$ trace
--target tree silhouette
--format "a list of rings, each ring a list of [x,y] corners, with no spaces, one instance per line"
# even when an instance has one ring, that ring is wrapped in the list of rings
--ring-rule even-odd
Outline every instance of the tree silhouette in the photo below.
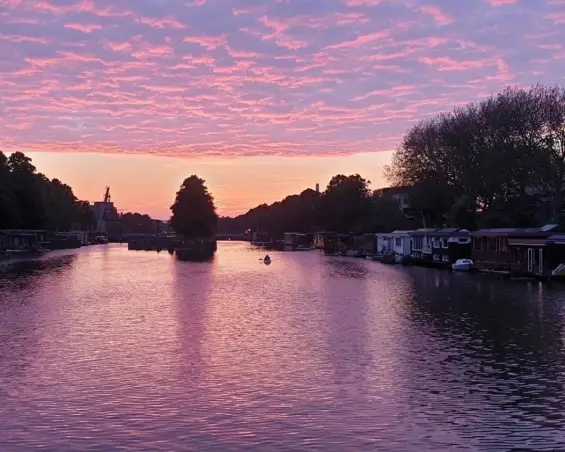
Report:
[[[327,230],[346,233],[351,232],[359,232],[363,229],[362,225],[366,222],[371,213],[372,202],[369,187],[370,182],[357,174],[348,176],[342,175],[336,175],[331,180],[321,199],[321,212],[323,223]]]
[[[193,175],[184,180],[184,181],[176,195],[175,203],[171,206],[172,215],[170,223],[173,229],[179,234],[187,238],[208,237],[214,234],[216,230],[218,219],[216,212],[213,198],[205,185],[205,181]]]

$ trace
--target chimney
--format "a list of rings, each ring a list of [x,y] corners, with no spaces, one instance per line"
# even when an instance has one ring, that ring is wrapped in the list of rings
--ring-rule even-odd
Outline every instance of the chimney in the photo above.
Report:
[[[320,191],[319,183],[317,183],[316,186],[316,192],[319,193]]]

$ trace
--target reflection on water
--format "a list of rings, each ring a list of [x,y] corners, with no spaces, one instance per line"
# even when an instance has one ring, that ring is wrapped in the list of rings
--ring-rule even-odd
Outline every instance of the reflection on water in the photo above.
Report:
[[[262,253],[242,244],[224,243],[211,263],[180,262],[166,253],[128,252],[125,247],[111,245],[50,254],[37,260],[0,263],[0,450],[24,451],[41,447],[45,450],[308,450],[506,450],[515,448],[561,450],[565,447],[563,319],[565,287],[511,282],[426,269],[388,266],[362,260],[326,257],[317,253],[273,253],[270,267],[261,262]]]

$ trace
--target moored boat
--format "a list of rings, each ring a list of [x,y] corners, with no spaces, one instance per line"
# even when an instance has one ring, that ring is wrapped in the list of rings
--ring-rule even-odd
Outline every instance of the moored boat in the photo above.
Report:
[[[455,271],[469,271],[472,269],[473,265],[473,261],[469,259],[459,259],[454,263],[452,265],[452,270]]]

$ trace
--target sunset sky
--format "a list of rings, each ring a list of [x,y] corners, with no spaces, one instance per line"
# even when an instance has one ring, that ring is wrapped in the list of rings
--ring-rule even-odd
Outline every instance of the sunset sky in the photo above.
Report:
[[[69,183],[81,199],[101,199],[105,184],[111,186],[116,207],[166,218],[174,195],[183,178],[194,173],[206,179],[221,214],[238,214],[262,202],[271,202],[319,183],[324,187],[334,173],[359,173],[372,181],[375,188],[386,184],[381,172],[405,130],[419,120],[499,91],[507,85],[553,84],[565,82],[565,0],[121,0],[0,0],[0,150],[22,150],[30,155],[41,172]]]

